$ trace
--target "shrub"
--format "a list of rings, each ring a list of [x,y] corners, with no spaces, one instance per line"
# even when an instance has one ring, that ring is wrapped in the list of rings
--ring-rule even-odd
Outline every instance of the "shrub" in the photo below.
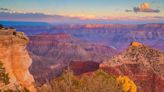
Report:
[[[9,81],[9,77],[7,72],[6,74],[6,71],[4,67],[3,68],[3,64],[0,60],[0,84],[3,84],[3,86],[7,86],[10,82]],[[7,88],[3,87],[6,89],[1,88],[3,89],[0,88],[0,92],[29,92],[28,89],[24,88],[25,89],[16,89],[19,87],[15,86],[15,89],[10,89],[10,87]],[[0,87],[1,87],[1,86],[0,85]]]
[[[38,92],[122,92],[121,86],[118,85],[116,78],[108,74],[101,70],[99,70],[95,72],[91,75],[85,75],[80,77],[74,76],[72,72],[71,71],[67,71],[61,76],[55,79],[51,82],[47,84],[46,84],[38,89]]]
[[[127,77],[125,76],[119,76],[117,79],[118,84],[121,86],[122,86],[123,92],[136,92],[137,90],[137,88],[134,82]]]
[[[132,42],[131,45],[135,47],[142,46],[142,44],[138,42]]]
[[[5,85],[9,84],[9,80],[8,73],[7,74],[5,69],[6,68],[4,68],[2,63],[0,61],[0,81],[2,81]]]

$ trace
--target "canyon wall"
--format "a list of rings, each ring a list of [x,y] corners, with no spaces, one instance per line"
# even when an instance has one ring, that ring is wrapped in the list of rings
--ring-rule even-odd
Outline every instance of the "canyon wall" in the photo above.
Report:
[[[132,42],[130,46],[123,52],[119,54],[114,56],[108,60],[101,63],[97,63],[94,61],[73,61],[71,62],[69,67],[73,72],[76,75],[80,76],[92,75],[95,70],[101,69],[110,74],[111,75],[118,77],[119,76],[127,76],[132,80],[134,81],[137,86],[137,92],[164,92],[164,87],[163,89],[164,83],[164,53],[157,50],[144,45],[142,43],[136,42]]]
[[[109,58],[117,53],[114,48],[109,47],[104,45],[98,44],[90,43],[83,41],[71,36],[71,35],[63,33],[55,34],[45,34],[44,33],[37,35],[33,36],[29,36],[30,42],[27,49],[33,61],[33,63],[31,67],[30,66],[30,70],[33,75],[36,82],[36,84],[44,84],[47,80],[47,79],[51,80],[52,79],[56,76],[61,74],[63,69],[64,68],[72,61],[80,60],[81,61],[91,61],[100,62],[105,60]]]
[[[0,85],[0,89],[6,89],[11,88],[9,89],[25,88],[29,90],[31,92],[35,92],[34,84],[34,80],[33,77],[28,70],[28,69],[32,63],[32,59],[30,58],[28,53],[26,49],[26,46],[29,41],[27,37],[21,32],[16,32],[15,29],[6,29],[2,28],[1,30],[0,28],[0,60],[3,64],[3,66],[6,70],[6,71],[9,75],[9,84],[4,86],[2,85]]]

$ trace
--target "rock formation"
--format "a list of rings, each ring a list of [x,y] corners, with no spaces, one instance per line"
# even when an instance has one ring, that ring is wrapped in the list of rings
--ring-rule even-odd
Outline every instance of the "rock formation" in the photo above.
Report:
[[[102,69],[108,73],[112,75],[119,76],[127,76],[135,82],[136,85],[137,83],[137,88],[138,92],[163,92],[164,90],[163,85],[164,87],[164,53],[146,46],[138,42],[132,42],[128,49],[122,53],[113,57],[110,59],[101,63],[100,64],[95,62],[87,61],[75,61],[70,63],[70,70],[71,68],[74,73],[74,74],[79,75],[92,74],[92,72],[98,70],[98,69]]]
[[[34,83],[33,85],[34,81],[33,76],[31,75],[28,69],[32,62],[32,59],[30,58],[28,53],[26,49],[26,46],[29,41],[27,37],[21,32],[16,32],[16,30],[14,29],[9,29],[11,28],[5,29],[7,28],[1,28],[0,31],[0,60],[3,64],[3,65],[6,70],[6,71],[9,75],[9,81],[10,83],[5,88],[16,89],[16,87],[21,88],[25,88],[29,90],[31,92],[35,92]],[[4,88],[2,87],[0,86],[0,88]]]
[[[159,51],[146,46],[138,42],[132,42],[129,48],[124,52],[119,55],[115,56],[111,59],[104,63],[100,64],[100,68],[104,69],[107,72],[113,75],[113,74],[117,76],[120,75],[124,75],[128,76],[134,80],[137,85],[139,92],[163,92],[164,90],[163,85],[164,87],[164,53],[160,52]]]

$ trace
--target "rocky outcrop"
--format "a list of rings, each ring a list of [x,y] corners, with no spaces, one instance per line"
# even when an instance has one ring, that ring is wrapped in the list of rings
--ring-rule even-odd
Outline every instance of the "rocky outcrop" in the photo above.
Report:
[[[30,73],[28,69],[32,62],[32,59],[30,58],[28,53],[26,49],[26,46],[29,41],[27,37],[21,32],[16,32],[16,30],[14,29],[6,29],[2,28],[1,30],[0,28],[0,60],[3,64],[3,65],[6,70],[6,71],[9,75],[9,81],[10,83],[5,87],[8,88],[13,89],[22,88],[26,88],[31,92],[35,92],[34,83],[34,81],[33,77]],[[0,88],[3,88],[1,85]]]
[[[164,88],[161,86],[164,86],[164,53],[160,52],[159,51],[143,45],[141,43],[137,42],[133,42],[129,48],[124,52],[117,56],[115,56],[111,59],[104,63],[100,64],[100,68],[104,69],[107,72],[111,74],[113,74],[117,76],[120,75],[124,75],[128,76],[134,80],[137,85],[138,91],[141,92],[163,92],[164,90]]]
[[[133,80],[137,86],[137,88],[138,92],[163,92],[164,90],[163,85],[164,87],[164,53],[160,52],[159,51],[146,46],[138,42],[132,42],[128,49],[122,53],[118,55],[113,57],[105,62],[101,63],[100,64],[93,61],[74,61],[70,63],[70,67],[69,68],[77,75],[91,75],[93,71],[95,71],[99,69],[102,69],[108,73],[115,76],[127,76]]]

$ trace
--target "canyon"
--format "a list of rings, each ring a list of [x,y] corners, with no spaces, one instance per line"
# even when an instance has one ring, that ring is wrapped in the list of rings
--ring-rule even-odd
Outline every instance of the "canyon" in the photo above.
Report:
[[[54,78],[56,76],[61,74],[63,69],[68,66],[71,61],[77,60],[84,61],[89,60],[97,62],[101,62],[113,56],[117,53],[113,48],[103,45],[99,44],[95,44],[82,41],[67,34],[62,33],[58,34],[60,33],[56,34],[41,34],[33,36],[29,36],[30,40],[31,40],[29,44],[27,50],[28,48],[29,53],[33,60],[33,63],[31,67],[30,68],[31,73],[33,74],[36,81],[37,82],[41,83],[45,83],[47,79],[49,80]]]
[[[16,32],[17,36],[15,35],[15,31],[11,33],[12,37],[22,39],[24,43],[22,43],[16,40],[17,43],[19,43],[16,47],[12,46],[12,47],[8,46],[16,52],[24,50],[24,52],[18,52],[24,54],[25,54],[26,58],[24,57],[27,61],[24,63],[28,63],[25,69],[26,73],[29,76],[33,75],[33,77],[27,77],[34,81],[35,79],[35,84],[39,86],[53,79],[57,76],[60,76],[65,69],[69,69],[73,70],[74,74],[78,76],[89,74],[99,69],[101,69],[112,75],[116,76],[125,75],[134,81],[137,86],[137,90],[140,92],[163,92],[164,80],[164,44],[164,24],[133,24],[129,25],[115,24],[79,24],[59,25],[55,25],[49,24],[36,26],[28,25],[14,26],[17,30],[27,33],[28,37],[23,36],[19,36],[19,32]],[[16,49],[19,45],[21,50]],[[27,44],[27,52],[25,48]],[[10,56],[11,53],[6,53]],[[29,43],[27,42],[29,37]],[[31,84],[30,80],[29,82],[30,86]],[[0,41],[5,41],[4,39]],[[20,56],[19,54],[15,56]],[[20,60],[14,59],[18,61]],[[32,63],[30,59],[32,59]],[[29,71],[27,70],[29,67]],[[23,34],[20,32],[21,35]]]
[[[44,25],[38,26],[15,26],[21,31],[23,31],[29,35],[30,42],[28,46],[28,50],[34,62],[30,68],[30,70],[38,84],[43,84],[47,80],[49,80],[56,76],[60,75],[63,69],[68,66],[68,64],[72,61],[92,61],[100,63],[106,61],[115,55],[116,55],[124,51],[129,45],[132,41],[137,41],[142,43],[146,45],[159,50],[162,51],[164,50],[164,25],[162,24],[142,24],[138,25],[134,24],[135,25],[109,24],[84,24],[82,25],[71,24],[69,25],[50,25],[42,26]]]

